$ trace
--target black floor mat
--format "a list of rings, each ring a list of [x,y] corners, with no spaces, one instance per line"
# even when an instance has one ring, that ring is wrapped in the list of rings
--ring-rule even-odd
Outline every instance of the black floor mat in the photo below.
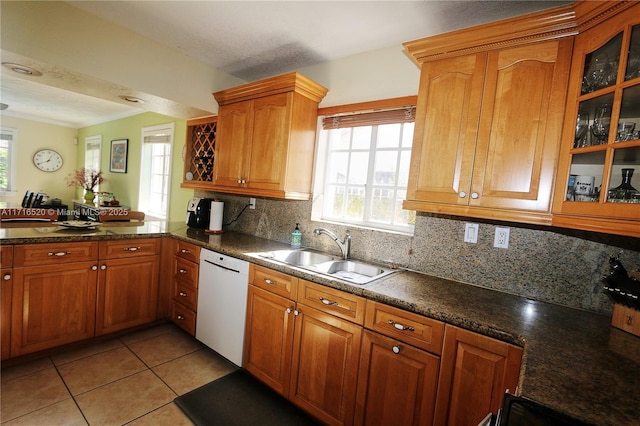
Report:
[[[299,409],[275,392],[243,370],[238,370],[179,397],[174,401],[196,425],[201,426],[224,425],[251,426],[262,425],[287,426],[320,425],[317,421]]]

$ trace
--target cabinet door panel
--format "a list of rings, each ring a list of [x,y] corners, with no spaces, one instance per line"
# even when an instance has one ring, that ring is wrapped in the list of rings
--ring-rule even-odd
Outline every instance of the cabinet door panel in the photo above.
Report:
[[[100,276],[98,288],[98,299],[96,319],[96,335],[104,334],[151,322],[156,320],[158,295],[158,279],[159,257],[155,255],[130,259],[109,260],[101,262]]]
[[[238,180],[248,178],[245,174],[248,169],[249,154],[248,150],[251,145],[250,137],[251,121],[251,101],[244,101],[220,107],[218,119],[217,136],[214,159],[214,184],[222,186],[239,187]]]
[[[369,331],[365,330],[363,338],[357,400],[356,425],[425,425],[431,425],[433,420],[437,380],[440,361],[438,357],[400,342]]]
[[[1,279],[0,308],[0,334],[1,338],[0,343],[1,359],[3,360],[9,358],[10,354],[11,338],[11,306],[13,279],[13,272],[11,268],[3,268],[1,271],[2,278]]]
[[[479,54],[459,58],[447,59],[423,65],[417,109],[416,124],[407,198],[411,200],[424,200],[433,202],[466,205],[469,199],[460,197],[460,192],[468,193],[471,183],[471,172],[473,164],[486,54]]]
[[[291,379],[290,400],[327,424],[352,424],[354,414],[357,376],[362,327],[300,304],[298,309],[301,313],[296,318],[293,358],[293,369]]]
[[[294,313],[294,302],[254,286],[250,284],[248,293],[247,318],[245,329],[245,340],[243,360],[244,368],[283,396],[288,396],[291,364],[291,350],[293,339]]]
[[[252,188],[276,190],[280,188],[286,166],[287,151],[289,142],[291,115],[290,101],[293,95],[285,93],[256,99],[253,102],[253,129],[251,155],[248,178],[248,186]]]
[[[81,262],[76,263],[23,268],[14,268],[14,285],[12,299],[12,342],[11,355],[14,356],[37,351],[88,338],[94,336],[97,271],[92,269],[96,262]]]
[[[439,376],[434,425],[447,425],[475,426],[490,412],[496,413],[502,402],[504,392],[508,389],[514,392],[518,383],[522,353],[522,349],[517,347],[473,332],[448,325],[446,329]]]
[[[562,116],[566,91],[568,63],[566,50],[560,55],[561,44],[566,45],[569,41],[554,41],[489,53],[472,187],[471,192],[480,196],[469,201],[470,205],[475,206],[549,211],[556,162],[558,157],[561,123],[557,118]]]

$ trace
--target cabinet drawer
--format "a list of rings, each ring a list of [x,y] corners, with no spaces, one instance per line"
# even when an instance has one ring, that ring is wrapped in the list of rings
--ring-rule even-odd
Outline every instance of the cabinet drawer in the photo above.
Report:
[[[176,281],[174,288],[173,301],[180,303],[191,310],[196,311],[197,309],[197,290],[191,286],[185,285],[179,281]]]
[[[13,246],[11,245],[3,245],[5,246],[0,246],[0,267],[5,268],[9,267],[9,268],[13,266]]]
[[[444,330],[444,323],[409,312],[373,301],[367,301],[365,319],[365,327],[401,341],[426,350],[435,354],[441,355]]]
[[[176,249],[175,254],[180,257],[189,261],[197,263],[199,262],[200,247],[192,244],[177,240],[176,243]]]
[[[175,279],[179,281],[184,285],[189,286],[196,290],[198,283],[198,279],[199,265],[176,256],[174,263],[174,275]]]
[[[128,258],[134,256],[156,255],[160,253],[161,242],[161,238],[150,238],[146,239],[129,239],[100,242],[100,258],[103,259]]]
[[[366,299],[352,294],[303,280],[300,280],[300,284],[298,292],[298,302],[322,310],[322,311],[356,323],[362,325],[364,321]]]
[[[18,245],[14,247],[14,266],[19,267],[67,263],[83,261],[97,260],[98,256],[98,242],[78,242],[76,243],[55,243]]]
[[[249,273],[249,281],[251,284],[292,300],[296,300],[298,284],[298,279],[283,273],[253,264],[251,263]]]
[[[196,321],[196,313],[183,305],[174,301],[172,303],[171,316],[171,320],[177,325],[191,335],[195,337]]]

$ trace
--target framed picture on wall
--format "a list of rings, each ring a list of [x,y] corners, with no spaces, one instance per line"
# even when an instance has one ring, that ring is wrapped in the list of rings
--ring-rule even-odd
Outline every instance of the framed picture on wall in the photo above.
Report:
[[[121,139],[117,140],[111,140],[110,161],[110,172],[121,173],[126,173],[127,171],[128,139]]]

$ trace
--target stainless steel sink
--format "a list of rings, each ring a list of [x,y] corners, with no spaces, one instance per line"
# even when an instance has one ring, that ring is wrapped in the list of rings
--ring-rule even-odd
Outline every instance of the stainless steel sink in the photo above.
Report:
[[[296,250],[283,250],[261,253],[260,257],[267,258],[314,272],[340,279],[359,285],[363,285],[392,273],[397,270],[363,262],[351,260],[345,260],[326,254],[311,250],[303,249]]]

